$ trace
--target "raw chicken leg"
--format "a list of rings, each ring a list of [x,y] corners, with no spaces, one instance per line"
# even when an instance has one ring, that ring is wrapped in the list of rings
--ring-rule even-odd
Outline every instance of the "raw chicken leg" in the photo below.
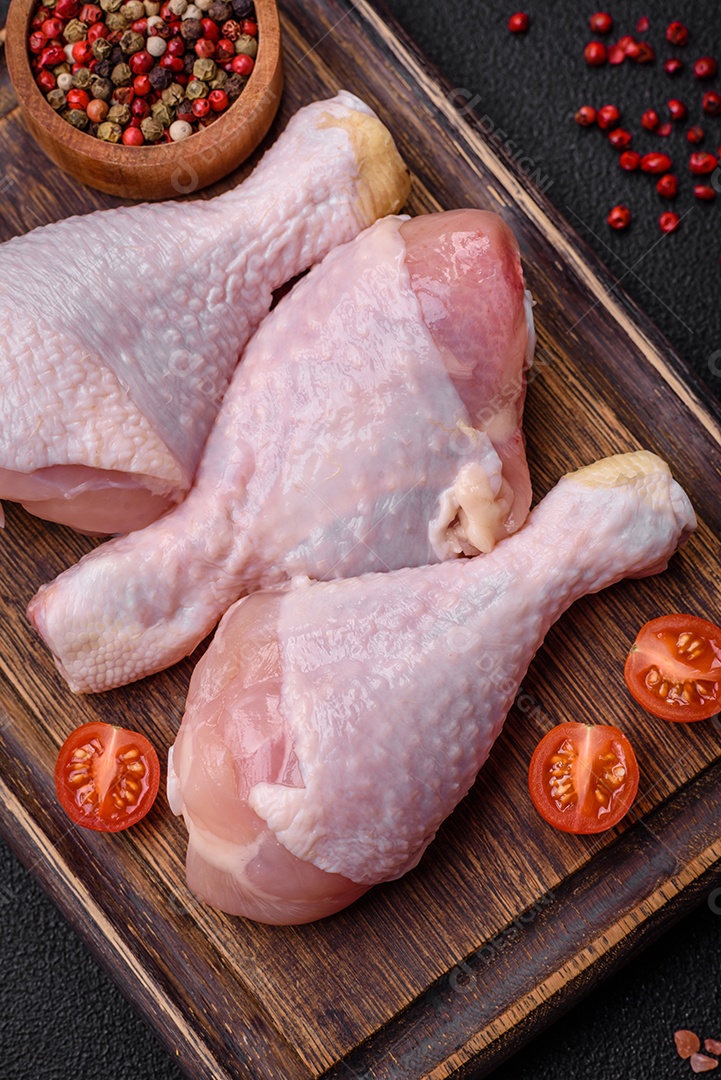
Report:
[[[173,810],[184,815],[189,831],[188,884],[199,897],[230,913],[272,923],[306,922],[336,912],[375,883],[399,877],[416,865],[444,819],[468,791],[496,739],[531,660],[551,625],[577,597],[600,590],[623,577],[658,573],[696,524],[691,504],[662,461],[647,451],[608,458],[564,477],[532,513],[523,529],[483,558],[254,594],[230,608],[192,678],[183,723],[171,755],[168,792]]]
[[[0,498],[19,501],[33,514],[92,533],[126,532],[146,525],[183,497],[190,486],[204,443],[241,350],[271,306],[272,291],[385,214],[399,210],[408,195],[409,177],[389,134],[368,107],[347,92],[301,109],[246,182],[216,199],[133,206],[67,219],[0,246]]]
[[[39,591],[28,611],[73,690],[85,692],[108,689],[167,667],[192,651],[239,595],[299,574],[328,579],[421,564],[485,550],[524,523],[532,493],[521,430],[525,367],[530,363],[534,338],[517,246],[509,229],[495,214],[468,209],[414,219],[383,219],[347,247],[333,252],[279,304],[251,342],[231,384],[203,456],[194,488],[181,506],[146,529],[107,543]]]

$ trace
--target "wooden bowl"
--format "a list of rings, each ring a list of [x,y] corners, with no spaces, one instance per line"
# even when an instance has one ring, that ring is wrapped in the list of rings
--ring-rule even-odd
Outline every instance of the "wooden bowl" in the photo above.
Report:
[[[23,116],[37,142],[54,163],[78,181],[122,198],[150,200],[167,198],[196,191],[216,181],[237,167],[256,147],[268,130],[279,105],[283,79],[280,49],[280,26],[275,0],[254,0],[259,30],[259,47],[255,67],[240,97],[217,121],[180,142],[134,147],[107,143],[78,130],[56,114],[35,82],[30,65],[27,41],[30,19],[37,0],[11,0],[6,27],[6,52],[9,70]]]

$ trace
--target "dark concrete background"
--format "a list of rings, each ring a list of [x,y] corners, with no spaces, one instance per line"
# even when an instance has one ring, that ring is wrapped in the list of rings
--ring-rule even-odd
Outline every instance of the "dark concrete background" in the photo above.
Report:
[[[581,131],[571,121],[579,104],[613,101],[622,107],[635,133],[642,110],[653,105],[660,110],[669,96],[682,97],[697,121],[700,90],[688,71],[673,81],[656,65],[589,70],[580,57],[593,4],[558,0],[533,0],[525,8],[532,16],[532,30],[523,40],[507,34],[505,23],[514,6],[494,0],[445,0],[439,3],[388,0],[395,15],[468,99],[478,97],[477,111],[536,162],[547,193],[706,383],[710,394],[721,394],[721,212],[721,199],[709,206],[695,204],[685,167],[678,168],[682,189],[675,208],[684,216],[680,233],[662,238],[655,220],[664,208],[647,177],[623,175],[599,131]],[[105,1080],[177,1080],[177,1067],[6,847],[0,843],[0,1080]],[[671,1036],[677,1027],[690,1027],[705,1037],[721,1038],[721,904],[713,897],[494,1074],[500,1080],[586,1080],[665,1080],[690,1075],[689,1065],[676,1057]],[[633,32],[637,18],[646,13],[653,23],[647,37],[658,49],[661,60],[672,52],[690,60],[704,53],[721,54],[721,17],[716,0],[637,4],[624,1],[610,7],[621,33]],[[662,147],[682,162],[689,150],[679,129],[667,140],[646,134],[635,139],[640,150]],[[634,227],[626,234],[613,234],[605,225],[606,212],[617,201],[626,201],[634,212]],[[691,29],[692,43],[686,50],[665,48],[662,30],[671,18],[683,18]],[[707,121],[707,149],[721,144],[721,119]]]

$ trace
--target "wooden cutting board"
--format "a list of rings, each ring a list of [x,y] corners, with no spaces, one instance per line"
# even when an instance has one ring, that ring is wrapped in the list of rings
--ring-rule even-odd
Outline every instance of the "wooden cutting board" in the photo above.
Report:
[[[183,884],[184,830],[161,797],[148,819],[125,835],[107,836],[69,828],[53,794],[52,771],[58,747],[72,728],[95,717],[145,729],[160,748],[173,740],[193,662],[100,698],[75,697],[68,691],[24,618],[24,605],[37,588],[90,548],[92,542],[34,520],[10,506],[0,544],[0,601],[4,623],[0,661],[0,798],[3,834],[194,1080],[241,1078],[440,1078],[482,1075],[709,890],[721,856],[721,724],[669,725],[645,715],[624,693],[622,661],[639,625],[660,613],[682,609],[719,619],[720,428],[713,404],[704,404],[688,370],[547,202],[519,163],[504,160],[475,127],[465,101],[442,84],[390,21],[363,0],[287,0],[282,4],[287,88],[273,138],[299,106],[344,86],[364,97],[388,123],[415,177],[409,212],[473,205],[500,211],[519,237],[529,286],[535,295],[539,343],[528,395],[526,430],[536,499],[565,472],[605,454],[647,446],[666,458],[692,498],[701,524],[690,544],[658,579],[626,583],[579,603],[555,626],[533,664],[504,731],[472,792],[444,827],[419,867],[401,881],[374,890],[351,909],[316,925],[274,929],[227,917],[197,903]],[[533,747],[549,725],[568,719],[616,722],[635,742],[642,772],[640,799],[626,825],[599,838],[570,837],[548,829],[530,808],[524,777]],[[0,240],[73,213],[116,204],[112,199],[74,186],[41,155],[24,129],[4,72],[0,98]]]

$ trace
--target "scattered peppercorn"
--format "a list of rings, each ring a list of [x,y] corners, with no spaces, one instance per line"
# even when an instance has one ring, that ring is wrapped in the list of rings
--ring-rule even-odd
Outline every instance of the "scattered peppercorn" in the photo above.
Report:
[[[709,91],[703,94],[702,105],[703,111],[709,115],[713,116],[717,116],[721,115],[721,95],[714,91]]]
[[[656,129],[656,134],[662,137],[667,137],[671,134],[672,130],[672,124],[669,122],[665,122]]]
[[[649,30],[650,26],[650,22],[647,16],[643,16],[638,19],[636,26],[636,31],[639,33],[645,33]]]
[[[617,128],[610,132],[608,136],[609,143],[617,150],[625,150],[630,147],[632,140],[631,133],[621,128]]]
[[[635,171],[640,167],[641,155],[635,151],[631,151],[629,150],[622,153],[619,158],[619,166],[625,171]]]
[[[601,42],[594,41],[587,44],[584,50],[584,57],[588,66],[601,66],[607,62],[608,55],[606,46]]]
[[[689,37],[689,32],[685,25],[679,21],[674,21],[669,24],[666,30],[666,38],[670,43],[675,45],[684,46],[688,43]]]
[[[620,110],[614,105],[609,104],[601,107],[598,111],[597,118],[598,126],[603,130],[607,130],[616,126],[620,119]]]
[[[606,34],[610,32],[613,27],[613,20],[610,14],[603,12],[598,12],[590,16],[590,27],[592,32],[600,34]]]
[[[616,230],[622,230],[628,227],[631,221],[631,213],[627,206],[621,205],[616,205],[610,212],[607,218],[607,222],[610,227]]]
[[[508,21],[508,29],[511,33],[518,34],[527,32],[529,28],[529,16],[525,13],[519,13],[512,14]],[[235,3],[233,6],[233,14],[238,18],[243,17],[239,15]]]
[[[625,52],[621,46],[617,44],[613,44],[608,47],[608,63],[611,65],[618,65],[624,62],[626,56]]]
[[[596,123],[597,113],[595,109],[591,106],[586,105],[579,108],[574,117],[576,123],[585,127],[591,126]]]
[[[675,198],[678,193],[678,179],[674,174],[668,173],[659,178],[656,185],[656,190],[660,196],[671,199]]]
[[[658,127],[660,123],[660,118],[657,112],[652,109],[648,109],[643,114],[641,118],[641,124],[644,129],[651,131],[655,131]]]
[[[687,114],[687,110],[684,103],[677,99],[670,99],[667,103],[668,110],[673,120],[681,120],[685,118]]]
[[[669,171],[672,167],[672,160],[667,154],[658,152],[652,152],[642,156],[640,166],[642,171],[651,174],[661,174]]]
[[[29,60],[36,82],[52,106],[67,122],[101,140],[131,146],[183,139],[216,119],[239,98],[254,68],[258,47],[258,27],[252,0],[109,0],[83,4],[81,0],[38,0],[31,18],[28,37]]]
[[[704,141],[705,134],[704,130],[698,125],[693,125],[687,132],[686,138],[689,143],[695,144],[699,144]]]
[[[713,154],[706,152],[695,152],[690,155],[689,162],[689,170],[692,175],[705,175],[714,171],[718,164],[717,158]]]
[[[717,74],[717,63],[715,59],[711,57],[702,57],[695,61],[693,69],[696,79],[701,80],[705,80],[711,78]]]
[[[650,63],[655,60],[655,51],[651,45],[646,42],[639,42],[632,57],[637,62],[643,64]]]
[[[680,222],[679,215],[671,211],[666,211],[659,216],[659,223],[662,233],[668,233],[674,232],[678,229]]]
[[[716,191],[712,186],[703,184],[698,184],[693,187],[694,196],[698,199],[704,201],[713,201],[716,197]]]

